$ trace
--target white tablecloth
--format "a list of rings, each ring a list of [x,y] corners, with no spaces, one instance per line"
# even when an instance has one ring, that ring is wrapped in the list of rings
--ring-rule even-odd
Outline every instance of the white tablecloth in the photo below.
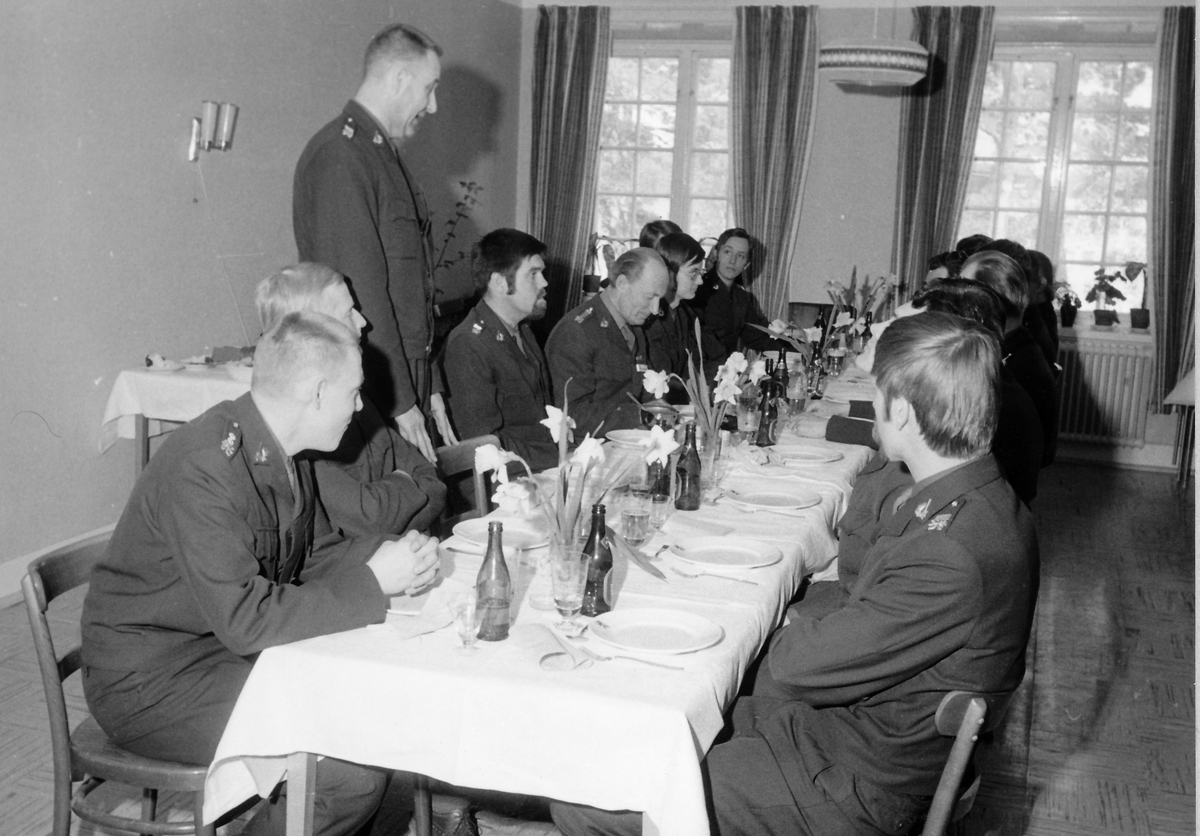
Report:
[[[100,452],[106,451],[118,438],[136,438],[135,416],[141,415],[152,421],[150,428],[151,434],[158,432],[156,421],[185,422],[190,421],[218,403],[239,397],[250,389],[250,367],[226,364],[214,366],[188,366],[178,371],[153,371],[147,368],[122,370],[116,378],[105,409],[99,441]]]
[[[667,834],[702,834],[708,829],[700,765],[748,666],[782,616],[784,607],[803,576],[829,563],[837,549],[830,529],[852,481],[868,459],[868,449],[814,440],[811,445],[843,453],[841,461],[796,471],[806,479],[787,478],[771,484],[783,490],[817,490],[823,502],[791,516],[767,512],[744,513],[725,500],[691,513],[676,512],[643,552],[714,525],[731,530],[740,542],[760,542],[779,549],[784,558],[774,565],[740,572],[758,587],[707,576],[688,580],[668,571],[665,582],[619,560],[616,567],[616,611],[641,607],[670,607],[702,615],[722,626],[725,638],[716,646],[691,654],[658,658],[686,668],[680,673],[620,659],[566,672],[546,672],[516,642],[482,643],[473,657],[453,652],[458,640],[452,627],[403,641],[387,624],[272,648],[260,654],[220,742],[206,782],[205,819],[209,822],[255,793],[265,794],[284,773],[287,754],[307,751],[357,762],[413,771],[459,785],[541,795],[603,808],[644,810],[646,831]],[[467,545],[454,536],[442,544],[443,573],[472,585],[481,557],[457,550]],[[514,625],[556,623],[557,614],[531,608],[527,594],[516,606]],[[733,469],[724,485],[764,487],[763,476],[748,464]],[[696,568],[663,554],[657,565]]]

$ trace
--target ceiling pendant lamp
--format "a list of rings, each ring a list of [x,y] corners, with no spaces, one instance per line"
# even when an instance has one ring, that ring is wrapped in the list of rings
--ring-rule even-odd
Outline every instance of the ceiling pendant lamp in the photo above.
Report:
[[[832,41],[820,49],[818,67],[825,77],[843,86],[911,86],[925,77],[928,71],[929,51],[916,41],[877,38],[874,26],[871,39],[845,39]],[[876,7],[874,20],[877,26],[878,11]],[[893,16],[893,31],[896,23]]]

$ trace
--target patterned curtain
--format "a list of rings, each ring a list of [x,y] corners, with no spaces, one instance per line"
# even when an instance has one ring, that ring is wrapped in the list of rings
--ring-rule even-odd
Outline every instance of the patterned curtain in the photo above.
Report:
[[[732,73],[732,155],[734,213],[738,223],[758,239],[752,267],[758,277],[756,293],[764,314],[770,319],[783,316],[789,297],[791,271],[795,253],[802,195],[809,154],[817,87],[816,79],[819,48],[817,7],[739,6],[736,11]]]
[[[531,175],[532,233],[547,245],[547,316],[537,325],[542,339],[563,314],[580,299],[594,212],[599,135],[611,37],[608,7],[577,7],[540,6],[538,15],[533,86],[533,139]]]
[[[953,6],[939,7],[915,7],[914,39],[930,50],[929,75],[902,94],[900,144],[892,267],[902,280],[905,298],[909,298],[921,288],[930,256],[949,250],[955,242],[970,172],[988,63],[992,53],[994,7]]]
[[[1155,326],[1155,366],[1152,392],[1154,401],[1161,409],[1161,401],[1195,363],[1195,212],[1194,197],[1195,175],[1195,7],[1167,7],[1164,12],[1155,85],[1156,114],[1152,174],[1152,198],[1150,208],[1150,272],[1148,280],[1152,282]]]

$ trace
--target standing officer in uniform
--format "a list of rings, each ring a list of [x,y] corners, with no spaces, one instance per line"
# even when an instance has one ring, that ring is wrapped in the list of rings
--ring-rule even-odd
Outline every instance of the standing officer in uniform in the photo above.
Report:
[[[547,362],[527,323],[545,316],[547,279],[543,276],[545,245],[535,237],[514,229],[499,229],[485,235],[472,250],[474,285],[484,296],[464,321],[453,330],[446,341],[444,361],[452,417],[462,438],[496,434],[503,448],[522,456],[535,471],[557,466],[557,446],[541,421],[546,418],[545,406],[553,401]]]
[[[100,727],[121,746],[143,756],[208,765],[258,653],[268,647],[383,622],[391,595],[418,590],[437,575],[437,541],[412,531],[399,541],[372,537],[313,551],[315,507],[313,465],[299,453],[306,450],[333,451],[358,407],[362,374],[357,335],[328,316],[293,312],[282,319],[258,341],[250,393],[222,403],[171,434],[141,475],[115,529],[107,552],[93,571],[82,614],[83,685],[89,708]],[[326,757],[316,767],[315,833],[352,834],[374,813],[385,790],[387,773]],[[285,806],[276,799],[262,807],[244,834],[284,833]]]
[[[602,293],[567,313],[556,325],[546,344],[556,405],[561,408],[566,399],[578,433],[602,436],[611,430],[641,427],[640,409],[628,396],[640,401],[644,391],[643,374],[649,365],[645,333],[640,327],[658,307],[669,286],[666,264],[654,249],[638,247],[623,253],[613,264],[609,284]]]
[[[399,155],[398,144],[413,135],[421,118],[437,111],[435,90],[439,80],[441,48],[419,29],[396,23],[379,32],[367,47],[363,79],[357,92],[339,117],[325,126],[309,141],[295,169],[293,200],[293,224],[300,260],[327,264],[347,278],[371,327],[364,355],[365,390],[384,415],[394,417],[401,434],[434,462],[434,447],[428,432],[425,410],[430,410],[445,444],[455,443],[440,392],[440,378],[431,372],[430,353],[433,330],[433,285],[429,211],[422,191]]]

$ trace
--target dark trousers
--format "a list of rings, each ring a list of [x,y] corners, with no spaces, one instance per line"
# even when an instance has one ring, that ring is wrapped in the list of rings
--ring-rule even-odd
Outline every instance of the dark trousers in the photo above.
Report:
[[[83,669],[84,692],[93,717],[115,743],[141,756],[205,765],[210,764],[237,698],[252,667],[252,663],[221,648],[207,650],[152,671],[109,671],[87,667]],[[314,811],[314,833],[329,836],[353,834],[375,814],[387,786],[386,772],[326,757],[317,763]],[[283,794],[278,794],[262,807],[242,833],[247,836],[284,833],[286,808]]]
[[[901,834],[909,832],[930,801],[895,794],[857,778],[853,773],[815,753],[807,753],[805,781],[788,781],[764,737],[753,731],[753,717],[740,709],[750,701],[743,700],[735,707],[732,738],[711,748],[702,765],[712,833],[721,836],[859,836],[863,834]],[[609,811],[552,801],[551,816],[565,836],[599,836],[604,833],[634,836],[641,833],[641,813]]]

